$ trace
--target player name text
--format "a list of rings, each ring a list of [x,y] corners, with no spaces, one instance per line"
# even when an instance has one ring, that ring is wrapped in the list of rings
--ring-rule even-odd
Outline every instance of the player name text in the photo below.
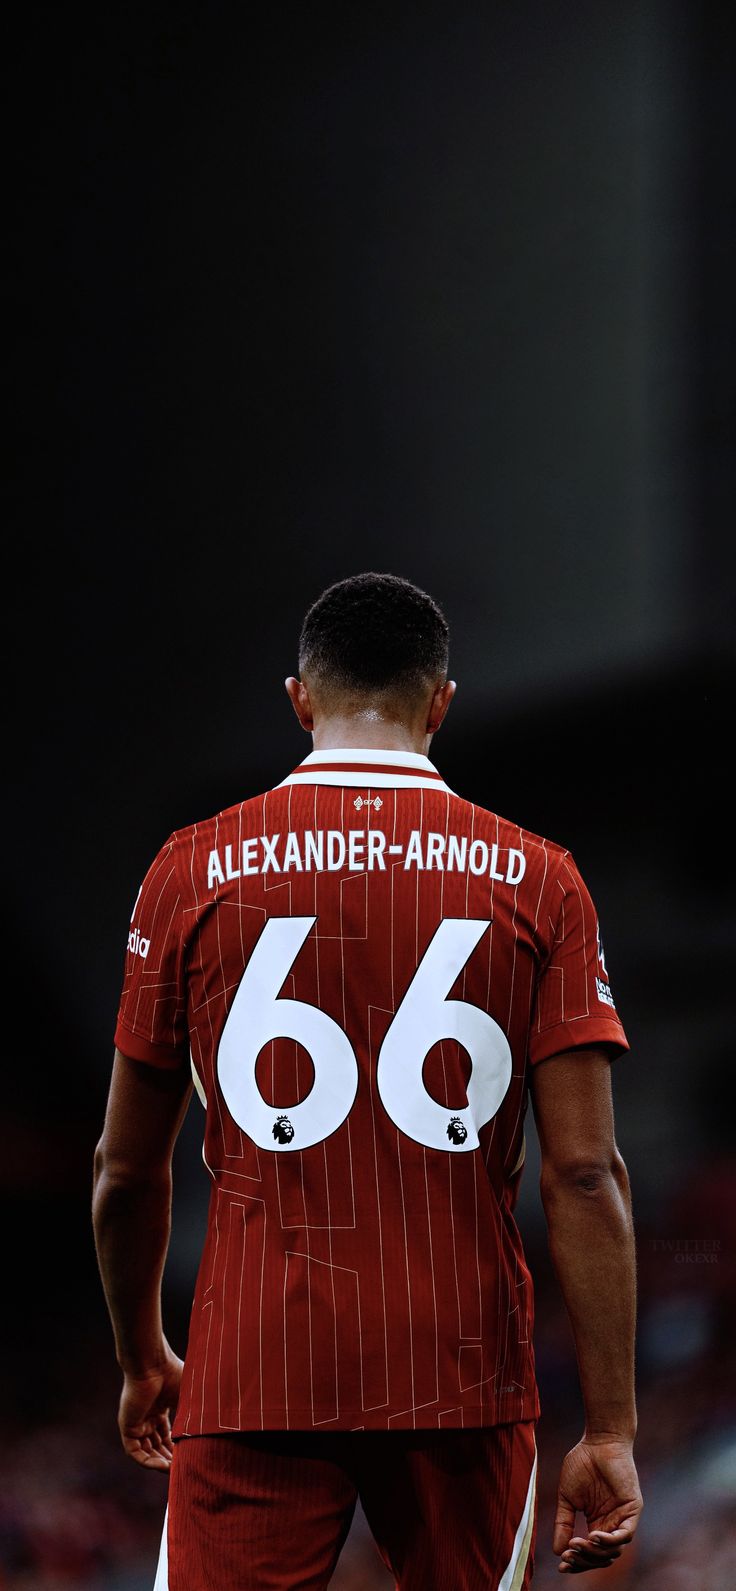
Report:
[[[339,830],[316,830],[257,837],[242,841],[241,846],[227,844],[209,852],[207,871],[208,888],[212,889],[231,880],[254,874],[299,872],[386,870],[387,864],[429,871],[466,871],[516,886],[525,874],[526,860],[522,851],[462,836],[412,830],[407,845],[389,842],[387,835],[379,829],[351,829],[344,833]]]

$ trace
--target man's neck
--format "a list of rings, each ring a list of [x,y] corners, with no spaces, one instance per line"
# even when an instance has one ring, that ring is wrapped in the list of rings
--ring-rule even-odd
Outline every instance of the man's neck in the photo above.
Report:
[[[425,732],[414,731],[411,726],[384,718],[375,709],[367,709],[364,713],[332,718],[320,722],[313,730],[313,747],[315,751],[352,747],[366,749],[404,751],[428,755],[432,737]]]

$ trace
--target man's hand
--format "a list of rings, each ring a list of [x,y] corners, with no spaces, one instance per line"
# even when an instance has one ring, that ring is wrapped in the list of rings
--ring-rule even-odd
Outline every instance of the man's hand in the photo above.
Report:
[[[584,1438],[567,1455],[562,1464],[553,1537],[553,1552],[560,1557],[559,1572],[577,1573],[607,1565],[620,1556],[621,1548],[632,1541],[643,1505],[630,1442],[624,1439]],[[588,1536],[573,1536],[576,1510],[584,1513],[588,1526]]]
[[[124,1449],[134,1461],[149,1468],[169,1471],[173,1455],[169,1412],[175,1409],[179,1396],[183,1363],[165,1342],[165,1357],[160,1367],[136,1376],[126,1371],[118,1415],[118,1422]]]

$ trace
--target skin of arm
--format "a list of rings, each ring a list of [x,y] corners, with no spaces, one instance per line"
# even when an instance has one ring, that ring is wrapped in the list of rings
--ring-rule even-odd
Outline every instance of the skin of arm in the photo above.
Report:
[[[172,1152],[192,1094],[191,1074],[185,1068],[163,1069],[132,1060],[116,1049],[103,1129],[93,1160],[92,1224],[99,1270],[112,1325],[117,1358],[124,1377],[118,1419],[124,1450],[137,1462],[155,1469],[169,1469],[172,1455],[170,1412],[177,1403],[183,1363],[173,1352],[164,1336],[161,1315],[161,1282],[171,1231]]]
[[[585,1414],[585,1435],[562,1463],[553,1541],[561,1572],[578,1572],[610,1563],[633,1537],[643,1504],[632,1452],[637,1425],[634,1372],[636,1309],[636,1259],[630,1188],[626,1168],[615,1141],[610,1058],[606,1049],[580,1049],[553,1056],[531,1068],[530,1090],[541,1151],[540,1191],[546,1220],[550,1254],[571,1324]],[[573,1535],[576,1510],[586,1515],[587,1535]]]

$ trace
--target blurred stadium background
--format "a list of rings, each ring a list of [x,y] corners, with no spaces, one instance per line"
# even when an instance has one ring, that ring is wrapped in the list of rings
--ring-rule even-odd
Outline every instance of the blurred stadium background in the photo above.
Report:
[[[152,4],[86,12],[32,4],[16,13],[4,67],[10,120],[12,322],[17,358],[7,717],[13,785],[7,830],[10,877],[2,1170],[7,1211],[0,1484],[1,1591],[145,1591],[153,1582],[167,1483],[124,1459],[115,1424],[119,1380],[95,1260],[89,1207],[93,1150],[103,1119],[129,911],[147,862],[171,830],[280,780],[306,749],[284,693],[304,609],[328,582],[369,567],[403,574],[430,589],[448,613],[458,697],[431,753],[452,788],[570,847],[598,903],[610,975],[633,1050],[614,1071],[618,1137],[633,1183],[640,1272],[638,1460],[646,1508],[632,1555],[585,1584],[652,1591],[728,1591],[736,1582],[736,1153],[733,1132],[732,778],[727,755],[733,696],[733,23],[727,7],[690,3],[382,5],[240,8]],[[536,1350],[542,1396],[537,1587],[559,1583],[549,1539],[559,1460],[581,1431],[571,1336],[547,1254],[532,1121],[518,1213],[537,1286]],[[174,1229],[165,1282],[168,1336],[183,1353],[208,1192],[196,1096],[176,1150]],[[390,1584],[358,1514],[332,1585],[344,1591]]]

